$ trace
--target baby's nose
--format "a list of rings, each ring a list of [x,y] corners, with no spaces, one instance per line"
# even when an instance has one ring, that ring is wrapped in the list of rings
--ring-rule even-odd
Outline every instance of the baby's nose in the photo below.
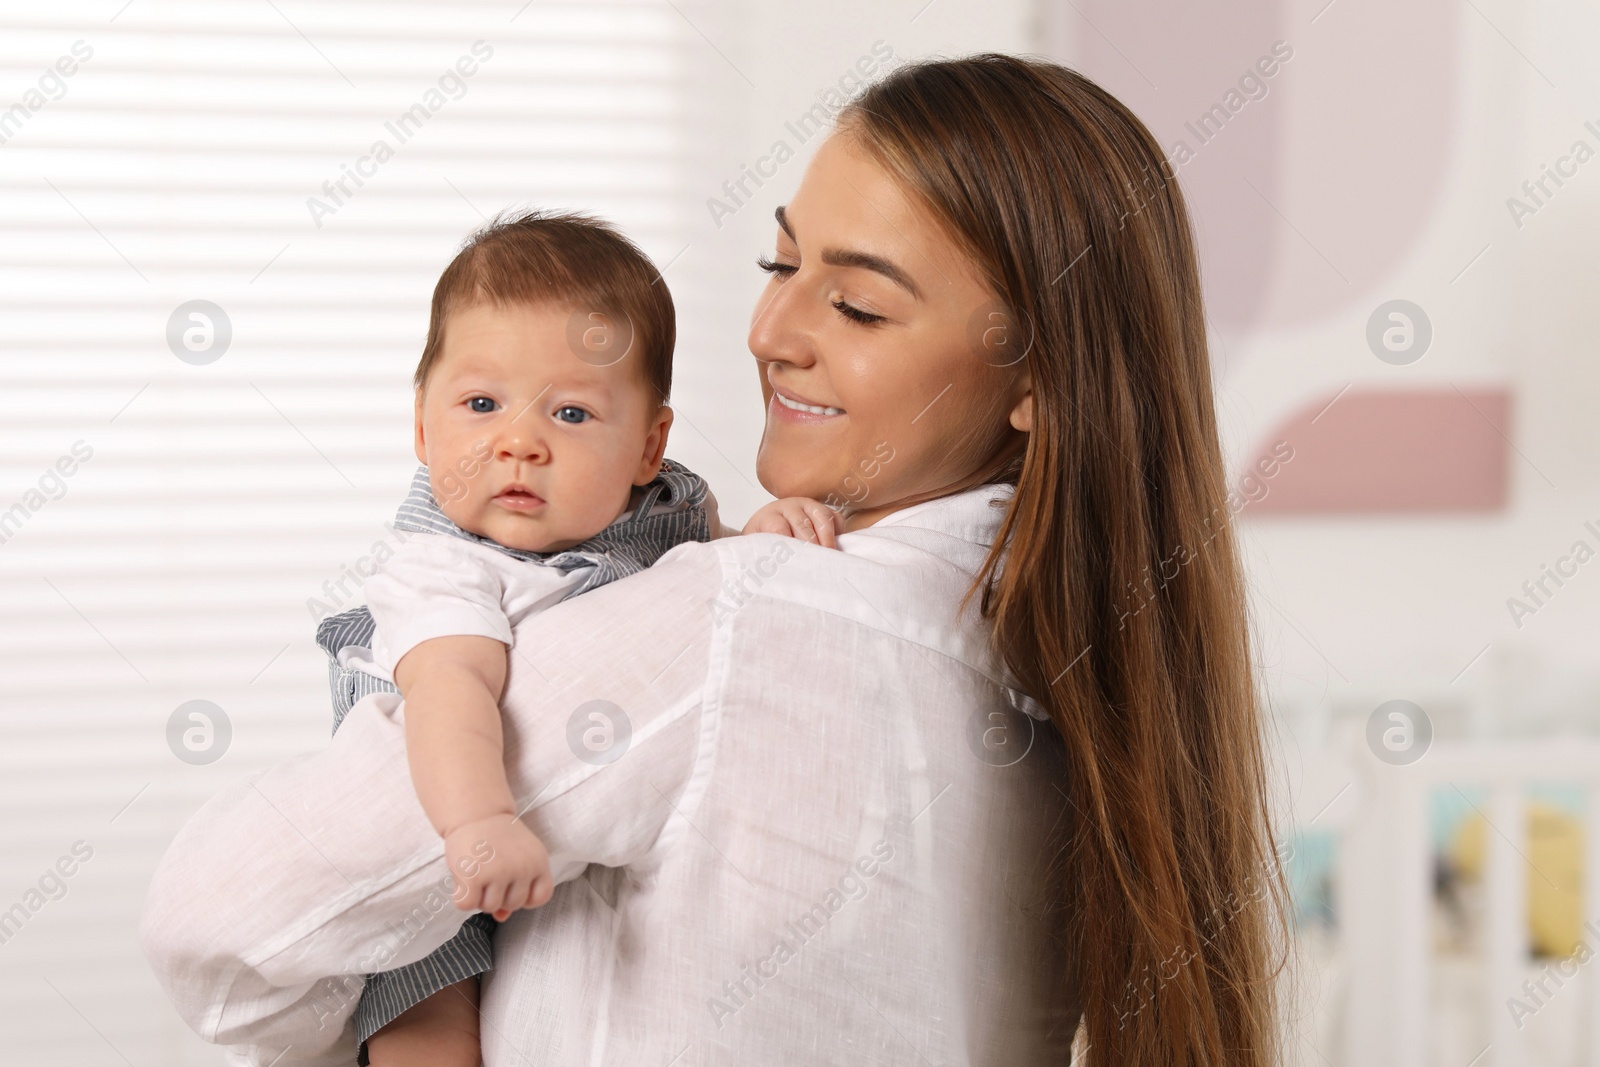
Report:
[[[531,409],[509,419],[500,432],[497,451],[504,457],[516,459],[540,460],[548,455],[548,445],[540,422],[534,415]]]

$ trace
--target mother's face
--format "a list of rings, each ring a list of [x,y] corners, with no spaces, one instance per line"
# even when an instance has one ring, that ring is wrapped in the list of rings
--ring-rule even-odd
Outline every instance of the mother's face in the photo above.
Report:
[[[748,342],[760,365],[768,414],[756,464],[760,482],[776,496],[808,496],[851,508],[846,525],[858,529],[899,508],[978,484],[1031,428],[1031,396],[1017,336],[1006,336],[1006,320],[968,257],[921,202],[916,201],[845,132],[837,132],[817,150],[792,201],[777,212],[779,227],[769,281],[754,312]]]

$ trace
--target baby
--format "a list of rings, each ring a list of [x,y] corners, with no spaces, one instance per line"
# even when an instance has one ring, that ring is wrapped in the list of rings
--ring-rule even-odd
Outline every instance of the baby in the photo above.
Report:
[[[497,220],[470,238],[435,287],[426,342],[415,376],[415,452],[422,464],[394,526],[411,534],[366,584],[368,607],[323,620],[317,638],[333,657],[336,721],[365,693],[397,689],[402,696],[409,767],[419,801],[443,841],[457,908],[505,918],[515,909],[542,906],[555,888],[544,846],[522,820],[505,774],[500,703],[516,624],[528,614],[649,565],[677,543],[726,535],[704,481],[663,457],[674,412],[667,406],[675,332],[674,309],[665,285],[642,252],[608,225],[585,216],[532,212]],[[378,1067],[411,1063],[477,1065],[477,975],[488,968],[487,920],[474,915],[455,943],[401,972],[371,975],[356,1014],[358,1041]],[[842,527],[834,511],[816,501],[790,498],[762,507],[743,530],[782,533],[832,547]]]

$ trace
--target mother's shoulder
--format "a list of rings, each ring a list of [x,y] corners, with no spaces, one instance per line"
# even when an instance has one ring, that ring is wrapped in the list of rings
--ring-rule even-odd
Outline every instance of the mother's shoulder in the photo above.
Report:
[[[643,587],[675,587],[726,601],[730,595],[742,603],[756,595],[808,604],[854,616],[861,613],[860,601],[897,606],[920,615],[946,617],[954,625],[957,606],[986,560],[1013,491],[1011,485],[987,485],[907,507],[864,529],[840,535],[838,549],[828,549],[777,534],[751,534],[677,545],[646,572],[627,581],[643,593]]]

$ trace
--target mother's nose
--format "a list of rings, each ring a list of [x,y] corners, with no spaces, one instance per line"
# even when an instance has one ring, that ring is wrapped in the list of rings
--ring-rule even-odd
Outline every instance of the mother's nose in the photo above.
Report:
[[[760,361],[807,365],[815,361],[814,326],[808,299],[797,282],[798,274],[783,283],[772,285],[763,292],[753,313],[747,343],[752,354]]]

